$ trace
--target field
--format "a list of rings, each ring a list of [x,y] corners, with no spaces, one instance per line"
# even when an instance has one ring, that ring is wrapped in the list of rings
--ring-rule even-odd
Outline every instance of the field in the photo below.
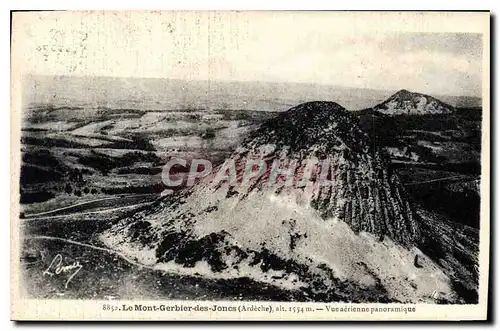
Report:
[[[117,194],[160,194],[164,189],[161,178],[162,167],[171,157],[190,158],[205,158],[217,163],[224,159],[249,131],[256,127],[262,121],[273,116],[274,112],[236,110],[222,110],[207,112],[188,110],[162,111],[104,110],[93,118],[79,114],[85,110],[41,106],[36,110],[33,105],[30,111],[34,114],[23,123],[22,136],[21,201],[23,205],[23,213],[44,209],[40,205],[56,208],[63,207],[72,200],[98,199]]]

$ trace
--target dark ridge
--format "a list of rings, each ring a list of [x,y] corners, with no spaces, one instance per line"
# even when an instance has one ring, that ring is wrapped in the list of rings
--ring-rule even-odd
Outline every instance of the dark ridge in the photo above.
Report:
[[[393,96],[399,95],[404,96],[415,94],[417,93],[415,93],[405,89],[400,89],[402,90],[397,91]]]

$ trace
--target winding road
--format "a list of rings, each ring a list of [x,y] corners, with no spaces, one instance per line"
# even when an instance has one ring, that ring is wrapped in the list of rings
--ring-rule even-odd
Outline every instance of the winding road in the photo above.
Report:
[[[38,213],[26,214],[21,218],[24,220],[47,219],[65,217],[68,216],[77,216],[91,214],[96,214],[120,210],[128,208],[137,207],[147,204],[155,200],[159,196],[156,194],[134,194],[136,195],[117,196],[109,197],[78,203],[68,206],[58,208],[51,210]]]

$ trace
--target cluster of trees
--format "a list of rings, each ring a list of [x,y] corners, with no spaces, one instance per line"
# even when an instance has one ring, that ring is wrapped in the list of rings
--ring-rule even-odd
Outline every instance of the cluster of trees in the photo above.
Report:
[[[99,193],[99,191],[95,188],[83,187],[77,187],[79,186],[73,187],[71,184],[67,183],[64,189],[65,193],[69,194],[73,194],[77,196],[80,196],[90,194],[94,194],[92,195]]]
[[[120,157],[111,157],[107,155],[93,151],[87,156],[81,156],[79,159],[79,163],[97,170],[106,175],[112,170],[116,168],[127,167],[132,165],[137,162],[151,162],[155,164],[161,164],[161,159],[157,155],[151,152],[147,153],[135,152],[129,152]]]

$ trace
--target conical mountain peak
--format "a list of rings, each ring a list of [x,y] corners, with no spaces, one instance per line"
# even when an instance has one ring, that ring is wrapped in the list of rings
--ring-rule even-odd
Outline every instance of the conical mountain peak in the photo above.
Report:
[[[405,191],[395,174],[389,169],[383,156],[360,129],[356,118],[338,104],[331,102],[309,102],[295,107],[264,123],[215,170],[215,174],[204,177],[190,188],[159,202],[153,207],[123,219],[100,236],[103,243],[140,262],[173,272],[224,280],[245,278],[260,284],[268,284],[319,300],[330,301],[386,301],[430,297],[435,288],[419,293],[404,280],[416,272],[411,267],[415,256],[412,250],[420,240],[420,227]],[[435,274],[422,272],[418,275],[426,282],[435,279]],[[445,293],[449,292],[447,283],[439,282],[438,287]],[[217,181],[221,173],[226,179]],[[388,280],[380,286],[380,279]]]
[[[416,115],[439,114],[448,114],[453,112],[453,107],[429,95],[409,91],[403,88],[388,98],[388,99],[374,107],[375,110],[387,115]]]

